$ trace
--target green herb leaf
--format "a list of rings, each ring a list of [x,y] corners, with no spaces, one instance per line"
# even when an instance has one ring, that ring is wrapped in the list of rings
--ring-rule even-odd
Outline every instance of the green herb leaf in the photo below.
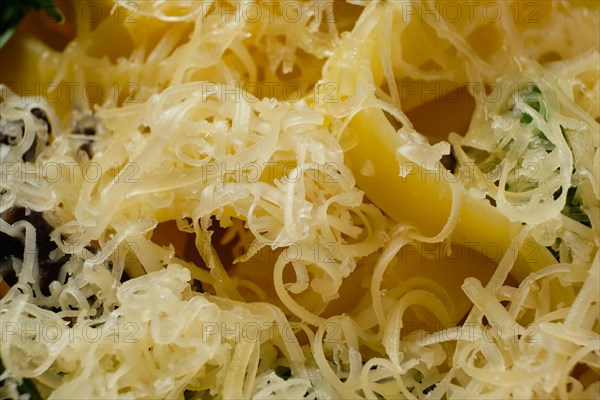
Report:
[[[55,20],[56,22],[61,23],[64,18],[62,13],[55,5],[53,0],[0,0],[2,11],[0,14],[0,48],[4,46],[13,34],[17,26],[24,17],[32,10],[44,10],[47,16]]]
[[[531,146],[540,147],[544,149],[548,153],[554,150],[555,146],[545,135],[544,133],[538,130],[534,133],[534,140],[531,145]]]
[[[538,112],[541,113],[546,121],[548,116],[546,107],[543,101],[540,100],[541,94],[541,90],[537,86],[532,84],[526,87],[525,89],[518,93],[518,97],[522,99],[525,103]],[[511,109],[516,118],[520,118],[520,122],[525,125],[530,124],[533,120],[532,116],[513,107]]]
[[[562,211],[562,214],[591,228],[591,223],[589,218],[587,214],[581,209],[581,204],[575,199],[576,189],[575,187],[570,187],[567,193],[567,197],[565,206]]]
[[[32,380],[28,379],[24,379],[21,385],[17,386],[18,394],[29,394],[30,400],[41,400],[41,397],[39,393]],[[5,368],[0,358],[0,376],[4,372]]]

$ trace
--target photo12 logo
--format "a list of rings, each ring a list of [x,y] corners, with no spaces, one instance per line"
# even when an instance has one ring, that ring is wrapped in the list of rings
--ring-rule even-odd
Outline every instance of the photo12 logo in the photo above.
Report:
[[[230,101],[239,102],[243,101],[247,103],[257,103],[266,99],[271,100],[277,99],[290,102],[295,102],[312,95],[314,101],[318,103],[338,103],[339,101],[336,96],[338,92],[338,85],[334,82],[318,82],[315,86],[313,90],[303,89],[299,82],[291,81],[283,82],[273,81],[264,81],[260,82],[249,82],[243,83],[237,82],[233,84],[225,84],[213,82],[201,82],[201,86],[202,102],[215,101],[223,103]]]
[[[206,22],[213,18],[217,18],[222,24],[228,21],[254,23],[261,21],[266,21],[270,23],[280,20],[290,23],[296,23],[310,19],[317,24],[335,22],[335,11],[337,1],[327,2],[307,2],[288,0],[283,2],[277,1],[247,2],[243,1],[221,2],[203,2],[201,6],[202,22]]]
[[[65,21],[80,21],[95,25],[103,21],[126,24],[139,23],[140,7],[140,3],[149,1],[145,0],[135,1],[116,1],[114,5],[110,2],[89,0],[65,0],[57,2],[58,7]],[[44,12],[38,12],[30,14],[34,23],[45,25],[57,23],[53,17]],[[22,3],[27,3],[23,0]]]
[[[521,1],[512,2],[504,1],[439,1],[435,2],[415,1],[405,1],[400,4],[402,12],[402,16],[403,22],[407,23],[414,19],[418,19],[426,23],[439,23],[443,21],[450,23],[482,21],[488,23],[501,23],[502,20],[508,18],[517,23],[537,23],[539,15],[539,6],[536,2],[530,1],[525,2]]]
[[[525,326],[515,323],[504,326],[494,321],[484,324],[476,322],[466,322],[460,326],[456,326],[452,324],[442,325],[437,322],[432,330],[427,330],[426,324],[422,323],[414,323],[408,322],[404,326],[406,332],[417,332],[417,342],[424,346],[429,343],[450,342],[458,341],[462,340],[470,342],[476,342],[482,340],[488,343],[508,342],[530,344],[538,343],[539,339],[536,337],[539,331],[539,327],[537,323],[533,323]],[[402,338],[412,336],[411,339],[415,339],[414,334],[410,333],[402,333]]]
[[[271,182],[277,179],[284,183],[297,183],[306,177],[316,182],[320,182],[326,184],[330,184],[339,182],[339,174],[340,168],[336,163],[330,162],[321,163],[313,162],[305,164],[299,166],[292,162],[278,162],[274,161],[258,162],[253,161],[242,164],[238,162],[232,163],[212,161],[201,162],[199,166],[201,182],[205,183],[218,180],[224,183],[232,180],[236,182],[251,183],[256,183],[264,179]]]
[[[42,181],[50,183],[64,182],[73,183],[80,179],[85,182],[94,183],[99,182],[102,177],[109,174],[113,182],[121,182],[129,184],[138,183],[139,167],[137,163],[129,162],[123,165],[117,162],[103,167],[99,162],[91,161],[82,164],[72,161],[57,162],[51,161],[45,161],[43,162],[30,163],[16,162],[3,162],[0,166],[0,183],[7,184],[12,181],[29,182],[41,183]]]
[[[139,91],[138,83],[132,82],[108,82],[108,85],[98,82],[91,81],[83,83],[74,81],[31,82],[15,82],[7,81],[1,86],[0,95],[5,99],[15,96],[20,97],[21,102],[25,104],[31,101],[40,102],[43,100],[51,104],[57,103],[61,101],[66,101],[71,103],[81,100],[91,103],[101,103],[107,100],[111,100],[115,103],[136,103],[140,101],[134,98]],[[10,87],[20,94],[16,94],[9,90]]]
[[[224,343],[230,342],[235,343],[263,343],[266,341],[274,341],[280,338],[285,342],[290,343],[298,343],[297,332],[301,330],[296,323],[282,324],[273,321],[260,323],[256,322],[210,322],[206,321],[202,323],[202,340],[205,344],[217,341]],[[341,328],[338,323],[331,321],[326,321],[319,329],[323,331],[323,343],[340,343],[340,338]]]
[[[66,342],[71,343],[78,341],[82,341],[90,343],[97,343],[104,339],[116,343],[138,343],[140,328],[135,322],[124,322],[100,323],[93,321],[86,321],[77,323],[74,327],[69,327],[66,321],[44,321],[30,319],[21,322],[13,321],[2,321],[1,326],[1,343],[8,343],[12,341],[16,341],[23,344],[28,343],[46,343],[53,344]]]

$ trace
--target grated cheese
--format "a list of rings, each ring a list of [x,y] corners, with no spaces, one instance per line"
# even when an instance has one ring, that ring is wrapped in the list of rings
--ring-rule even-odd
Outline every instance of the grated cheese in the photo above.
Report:
[[[5,258],[17,280],[0,300],[2,362],[7,369],[0,377],[0,395],[15,397],[17,382],[30,377],[49,398],[458,398],[584,398],[597,396],[599,381],[600,184],[599,87],[600,16],[597,4],[494,1],[484,5],[499,10],[500,20],[492,22],[481,6],[456,3],[462,17],[452,20],[446,2],[320,1],[224,1],[112,2],[109,16],[91,25],[76,4],[78,35],[61,53],[48,48],[33,36],[22,35],[23,58],[40,67],[38,72],[23,72],[24,82],[96,84],[102,94],[93,100],[77,89],[73,100],[50,91],[42,96],[20,96],[20,88],[0,85],[0,230],[3,239],[22,243],[22,252]],[[402,163],[414,163],[439,181],[439,203],[448,198],[447,217],[430,225],[392,216],[363,183],[365,178],[408,177]],[[422,82],[468,86],[476,105],[466,134],[430,145],[409,120],[410,110],[429,101]],[[62,260],[51,283],[44,287],[40,243],[44,231],[27,220],[10,220],[10,213],[20,207],[41,213],[52,227],[50,260]],[[463,257],[465,232],[482,230],[462,213],[473,208],[492,221],[513,221],[493,227],[510,239],[510,246],[481,242],[498,232],[483,232],[469,263]],[[190,235],[202,264],[152,241],[158,225],[169,220]],[[381,145],[394,159],[387,169],[363,147],[369,129],[392,136]],[[451,152],[458,162],[453,172],[446,171],[439,160]],[[425,198],[396,205],[415,215]],[[348,157],[353,148],[367,158],[355,169]],[[538,11],[536,23],[525,23],[523,13],[531,9]],[[467,271],[461,287],[451,287],[452,277]],[[88,139],[77,132],[83,125],[96,133]],[[216,222],[227,232],[217,244]],[[394,205],[392,188],[379,188]],[[495,256],[483,251],[494,244],[500,249]],[[241,252],[227,254],[228,245],[240,246]],[[465,296],[468,307],[463,311],[458,295]],[[129,23],[133,3],[137,23]],[[494,269],[484,273],[493,256]],[[249,10],[261,13],[250,21]]]

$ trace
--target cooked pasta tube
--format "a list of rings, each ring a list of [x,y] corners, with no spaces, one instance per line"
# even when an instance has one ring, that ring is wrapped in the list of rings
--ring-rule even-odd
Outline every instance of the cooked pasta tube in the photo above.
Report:
[[[530,238],[516,244],[510,239],[519,228],[519,224],[508,219],[485,200],[476,198],[461,188],[452,189],[452,185],[458,185],[457,177],[437,163],[434,169],[428,169],[398,154],[396,150],[405,144],[380,109],[360,111],[352,120],[348,127],[348,131],[356,141],[356,146],[346,151],[346,161],[354,173],[358,187],[365,191],[367,197],[396,221],[419,227],[418,239],[427,241],[426,235],[434,236],[435,241],[447,240],[483,253],[492,248],[499,253],[493,259],[507,251],[518,251],[518,256],[510,274],[520,282],[532,272],[557,262],[548,250]],[[447,269],[439,278],[442,283],[445,275],[466,274],[477,274],[482,277],[491,275],[491,271],[478,270],[481,266],[462,263]],[[569,301],[573,294],[557,286],[555,294],[564,301]],[[454,297],[460,295],[460,288],[447,288]],[[465,303],[462,311],[466,312],[469,304]],[[447,234],[442,237],[438,233],[446,230]]]

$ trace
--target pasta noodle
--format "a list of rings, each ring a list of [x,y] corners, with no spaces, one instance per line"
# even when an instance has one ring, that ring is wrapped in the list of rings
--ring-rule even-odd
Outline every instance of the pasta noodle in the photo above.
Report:
[[[274,1],[250,0],[143,1],[105,0],[79,4],[59,3],[75,30],[71,39],[48,38],[24,24],[0,51],[5,64],[0,79],[0,195],[1,349],[0,398],[25,398],[23,382],[32,382],[44,398],[257,398],[410,398],[595,398],[600,388],[600,135],[600,7],[592,1]],[[425,136],[416,112],[427,114],[430,136]],[[465,126],[465,132],[455,132],[452,117]]]

